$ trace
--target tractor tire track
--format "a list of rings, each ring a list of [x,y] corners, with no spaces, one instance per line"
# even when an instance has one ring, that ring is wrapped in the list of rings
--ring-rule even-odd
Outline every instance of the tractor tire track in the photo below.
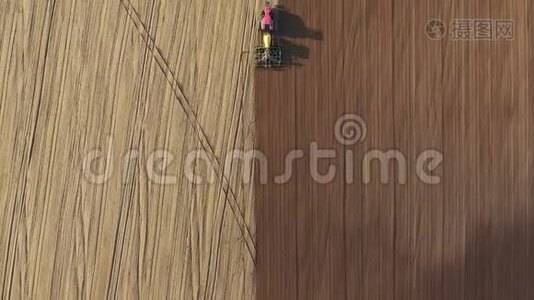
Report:
[[[224,175],[224,170],[216,156],[214,150],[201,125],[194,110],[190,104],[181,86],[160,50],[155,44],[155,42],[147,30],[138,13],[128,0],[121,0],[122,5],[126,11],[131,21],[137,29],[156,62],[174,92],[175,96],[186,115],[200,143],[202,148],[206,153],[215,173],[221,182],[223,189],[228,196],[224,201],[229,201],[230,207],[245,240],[251,259],[255,262],[255,254],[256,248],[253,236],[249,227],[246,222],[244,213],[236,199],[236,196],[231,187],[231,183],[228,178]]]

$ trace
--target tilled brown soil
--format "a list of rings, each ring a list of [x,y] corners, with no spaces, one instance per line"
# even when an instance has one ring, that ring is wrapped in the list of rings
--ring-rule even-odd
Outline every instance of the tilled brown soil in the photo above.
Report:
[[[439,1],[314,0],[283,2],[285,22],[279,25],[286,47],[283,51],[300,57],[281,70],[256,70],[257,145],[268,157],[269,184],[261,184],[258,179],[256,196],[257,240],[257,296],[261,299],[531,299],[534,295],[534,260],[531,253],[534,246],[534,159],[534,103],[530,88],[534,83],[533,27],[534,5],[526,0],[500,1]],[[428,20],[441,19],[448,27],[454,19],[514,20],[513,41],[453,41],[449,33],[439,41],[430,40],[424,33]],[[381,183],[378,164],[373,165],[371,183],[364,183],[362,158],[372,150],[386,151],[395,149],[406,157],[406,183],[399,183],[398,166],[389,168],[390,182]],[[358,114],[366,122],[367,134],[361,143],[346,145],[337,141],[334,134],[335,122],[346,113]],[[310,144],[315,141],[319,148],[334,150],[337,158],[319,161],[319,171],[325,174],[329,165],[336,166],[337,176],[330,183],[320,184],[310,174]],[[431,173],[442,178],[439,184],[426,184],[417,175],[417,157],[430,148],[442,153],[444,161]],[[284,184],[275,184],[272,177],[283,173],[286,155],[293,149],[302,149],[306,153],[294,163],[292,180]],[[349,164],[354,168],[353,183],[348,183],[347,169]],[[344,154],[350,150],[354,154],[352,164]]]

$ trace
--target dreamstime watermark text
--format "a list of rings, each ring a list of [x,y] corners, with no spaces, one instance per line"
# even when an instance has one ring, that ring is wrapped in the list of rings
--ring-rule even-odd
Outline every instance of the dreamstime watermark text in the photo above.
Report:
[[[116,167],[113,162],[117,161],[120,166],[122,182],[127,183],[132,177],[132,173],[136,167],[145,173],[148,180],[153,184],[170,185],[179,183],[183,178],[194,185],[213,184],[220,178],[233,178],[232,171],[239,173],[243,184],[251,184],[255,181],[261,184],[286,184],[295,177],[297,162],[302,171],[303,161],[311,179],[318,184],[328,184],[341,179],[347,184],[354,184],[357,178],[364,184],[370,184],[376,180],[383,184],[388,184],[393,181],[399,184],[406,184],[413,174],[422,183],[432,185],[441,184],[439,170],[444,160],[443,154],[438,149],[427,149],[410,159],[399,149],[369,148],[373,145],[358,145],[365,142],[368,132],[367,124],[363,118],[355,114],[347,114],[340,117],[333,127],[333,136],[338,144],[337,150],[331,149],[322,149],[316,141],[311,141],[306,149],[295,149],[288,152],[283,159],[283,171],[273,176],[269,169],[271,165],[267,156],[261,151],[253,149],[247,151],[236,149],[228,152],[223,159],[216,159],[222,166],[214,166],[209,152],[202,149],[189,152],[180,164],[176,163],[176,156],[169,150],[156,150],[144,156],[137,150],[130,150],[115,161],[112,149],[112,139],[108,139],[108,145],[103,149],[93,149],[84,156],[83,171],[85,179],[92,184],[104,184],[115,175]],[[177,170],[172,174],[172,169]]]

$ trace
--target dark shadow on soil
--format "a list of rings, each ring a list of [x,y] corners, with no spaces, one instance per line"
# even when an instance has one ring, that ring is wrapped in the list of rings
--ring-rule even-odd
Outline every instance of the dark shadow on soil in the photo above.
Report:
[[[416,279],[412,289],[397,290],[397,299],[451,299],[470,300],[503,299],[525,300],[534,299],[534,235],[532,222],[512,220],[512,224],[504,228],[503,223],[479,225],[476,230],[467,236],[465,246],[451,256],[456,257],[456,261],[445,261],[440,265],[424,270]],[[411,258],[405,257],[413,263],[413,253]]]
[[[302,65],[299,62],[300,59],[308,59],[310,50],[307,46],[297,44],[294,39],[310,39],[319,41],[323,40],[323,35],[321,31],[313,29],[307,27],[303,19],[299,16],[290,12],[287,8],[281,5],[278,5],[273,8],[273,15],[275,23],[276,38],[282,49],[283,61],[283,66]]]

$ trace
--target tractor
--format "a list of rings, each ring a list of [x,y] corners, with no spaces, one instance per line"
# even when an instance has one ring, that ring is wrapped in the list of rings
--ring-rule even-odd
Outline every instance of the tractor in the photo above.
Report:
[[[255,47],[255,60],[257,66],[269,68],[270,67],[278,67],[282,65],[282,51],[278,41],[274,41],[276,29],[271,4],[267,1],[261,13],[262,18],[260,22],[261,44]]]

